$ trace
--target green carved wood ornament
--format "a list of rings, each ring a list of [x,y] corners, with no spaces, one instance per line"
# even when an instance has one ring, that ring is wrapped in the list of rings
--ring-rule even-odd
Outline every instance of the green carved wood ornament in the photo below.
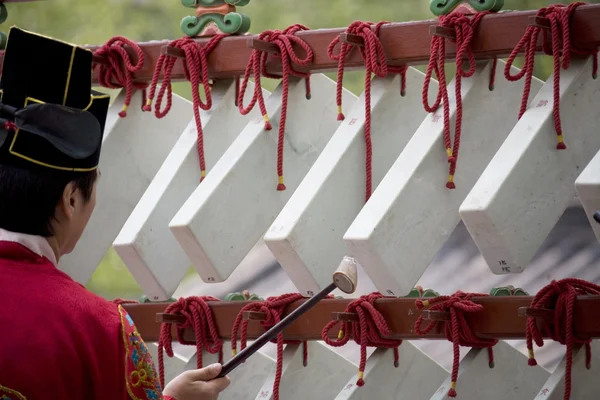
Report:
[[[190,37],[194,37],[199,35],[210,23],[214,23],[220,31],[226,34],[243,34],[249,31],[251,24],[250,17],[242,13],[234,12],[222,13],[230,6],[236,7],[249,5],[250,0],[180,0],[183,6],[196,9],[202,11],[196,13],[196,16],[187,16],[182,19],[181,24],[182,33]],[[215,12],[210,12],[213,7]]]
[[[240,292],[231,293],[225,296],[224,299],[226,301],[263,301],[264,299],[255,294],[250,294],[247,290]]]
[[[409,298],[429,298],[438,297],[439,293],[431,289],[425,289],[425,291],[422,287],[418,286],[414,288],[413,288],[407,296],[404,297]]]
[[[430,11],[436,16],[448,15],[453,11],[461,4],[468,4],[477,12],[481,12],[485,11],[496,12],[500,11],[504,6],[504,0],[430,0]]]
[[[527,292],[520,288],[515,288],[514,286],[510,285],[509,286],[503,287],[493,288],[490,292],[490,296],[496,297],[505,296],[530,296]]]

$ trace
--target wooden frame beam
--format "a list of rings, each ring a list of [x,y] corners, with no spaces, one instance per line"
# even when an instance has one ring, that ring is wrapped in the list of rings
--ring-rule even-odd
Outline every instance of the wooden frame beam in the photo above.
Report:
[[[489,15],[483,18],[472,43],[472,48],[477,58],[504,57],[508,56],[523,35],[537,11],[513,11]],[[411,65],[428,63],[430,53],[430,26],[438,25],[434,19],[414,22],[392,23],[382,27],[380,37],[387,54],[390,65]],[[218,45],[208,58],[210,78],[230,78],[243,75],[252,51],[251,45],[257,36],[234,36],[226,38]],[[338,64],[327,56],[327,45],[346,30],[344,28],[322,29],[296,33],[314,50],[314,63],[308,67],[294,66],[298,70],[303,71],[320,72],[335,71]],[[573,44],[581,48],[594,48],[600,46],[600,5],[588,5],[577,8],[572,23]],[[169,41],[163,40],[139,43],[146,56],[145,65],[135,76],[136,81],[151,81],[158,58]],[[348,69],[365,68],[356,50],[351,55],[346,63]],[[182,63],[176,63],[171,77],[175,81],[184,79]],[[281,62],[271,57],[267,66],[271,73],[281,72]],[[450,58],[455,56],[455,47],[449,43],[446,54]],[[85,46],[93,51],[100,46]],[[196,39],[200,43],[206,43],[208,39]],[[97,74],[93,79],[97,83]]]
[[[548,310],[526,310],[534,297],[515,296],[513,297],[484,297],[474,298],[473,302],[483,305],[484,311],[476,313],[467,313],[466,318],[473,332],[481,338],[492,338],[508,340],[525,338],[526,315],[542,318],[552,318],[553,312]],[[415,308],[415,298],[399,298],[376,300],[375,307],[382,313],[390,328],[391,338],[408,340],[429,339],[445,339],[443,325],[439,324],[431,333],[424,337],[414,334],[414,325],[421,312]],[[344,311],[352,299],[337,300],[323,300],[305,314],[284,331],[284,338],[288,340],[322,340],[321,331],[326,324],[333,319],[351,319]],[[162,320],[176,321],[178,319],[162,314],[169,303],[155,303],[153,304],[128,304],[124,306],[131,316],[145,341],[157,341]],[[582,338],[600,338],[600,296],[579,296],[575,304],[574,325],[576,336]],[[220,337],[227,340],[231,338],[231,328],[242,307],[250,303],[245,301],[209,302]],[[265,331],[257,320],[259,316],[254,314],[246,316],[251,321],[248,325],[248,339],[255,339]],[[300,300],[287,307],[282,318],[287,315],[306,300]],[[444,319],[443,313],[430,312],[424,310],[425,315],[432,319]],[[195,337],[191,328],[186,328],[184,335],[185,340],[194,341]],[[336,337],[338,331],[332,330],[332,338]]]

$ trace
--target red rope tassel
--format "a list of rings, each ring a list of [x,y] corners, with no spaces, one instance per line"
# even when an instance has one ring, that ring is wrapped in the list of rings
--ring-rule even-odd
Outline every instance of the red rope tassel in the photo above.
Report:
[[[212,311],[206,302],[210,302],[219,301],[219,299],[209,296],[181,298],[176,302],[171,304],[166,308],[165,313],[185,315],[186,321],[184,324],[176,324],[177,337],[180,343],[184,345],[195,345],[197,350],[197,368],[203,368],[203,359],[202,355],[204,350],[211,354],[219,354],[219,362],[223,364],[223,342],[219,337],[216,325],[214,321]],[[162,323],[160,333],[158,344],[158,358],[160,381],[163,388],[165,386],[164,369],[164,359],[163,348],[170,359],[173,355],[171,329],[171,323]],[[188,342],[183,339],[183,333],[186,327],[192,327],[196,336],[195,342]]]
[[[441,36],[433,36],[431,42],[431,52],[422,94],[424,107],[427,112],[435,112],[443,102],[444,126],[444,141],[449,164],[449,174],[446,186],[449,189],[455,189],[454,177],[456,170],[462,130],[462,118],[463,114],[461,88],[462,78],[472,77],[476,70],[476,63],[470,47],[475,32],[482,18],[490,12],[481,12],[476,14],[471,18],[461,13],[454,13],[438,17],[439,26],[454,30],[456,39],[448,39],[451,43],[455,43],[457,48],[456,61],[455,93],[456,101],[456,122],[454,140],[454,147],[451,140],[450,110],[445,73],[445,54],[446,38]],[[433,71],[439,80],[438,94],[433,105],[429,104],[428,94]],[[467,57],[470,66],[467,71],[463,71],[463,61]]]
[[[277,156],[278,191],[286,190],[283,175],[283,157],[285,128],[287,116],[289,81],[290,75],[306,78],[306,98],[310,100],[310,74],[294,70],[291,63],[303,66],[309,65],[313,60],[313,51],[303,40],[295,36],[296,32],[310,30],[301,24],[295,24],[282,31],[276,30],[265,31],[258,36],[258,40],[275,44],[279,49],[279,53],[273,56],[282,60],[283,76],[269,74],[266,70],[268,53],[262,50],[254,49],[246,69],[238,96],[237,103],[241,114],[246,115],[253,109],[257,101],[265,123],[265,130],[271,130],[272,126],[268,116],[262,93],[261,76],[273,79],[283,79],[282,96],[282,106],[279,124]],[[253,96],[247,107],[242,104],[251,73],[254,75],[255,83]],[[292,46],[294,43],[303,49],[306,55],[303,59],[296,55]]]
[[[191,38],[186,37],[170,42],[169,46],[183,50],[186,58],[183,60],[184,74],[186,78],[191,84],[195,124],[197,131],[197,147],[202,181],[206,175],[206,168],[203,138],[203,131],[200,110],[210,110],[212,106],[212,100],[207,57],[226,35],[221,34],[212,37],[206,45],[202,46]],[[144,107],[144,111],[150,111],[155,94],[161,72],[163,73],[163,81],[156,100],[155,109],[155,116],[160,119],[167,115],[172,106],[172,93],[171,74],[177,58],[162,53],[157,62],[149,90],[149,95]],[[199,89],[202,84],[206,97],[206,103],[202,102]],[[165,94],[167,95],[167,103],[165,109],[161,110],[162,104]]]
[[[329,331],[338,324],[338,321],[331,321],[323,328],[322,335],[322,339],[329,345],[333,347],[340,347],[345,345],[349,341],[351,332],[354,340],[360,347],[360,361],[357,386],[361,387],[365,385],[364,374],[367,359],[366,352],[367,347],[388,348],[392,348],[394,352],[394,366],[398,368],[399,360],[399,356],[398,347],[402,344],[401,340],[384,339],[382,336],[388,336],[390,332],[388,325],[381,313],[374,308],[374,303],[377,299],[384,298],[380,293],[376,292],[361,297],[351,302],[347,307],[345,312],[354,313],[358,314],[359,319],[356,323],[342,322],[338,335],[338,338],[333,340],[329,338]]]
[[[364,134],[366,153],[365,161],[366,177],[366,189],[365,202],[369,200],[372,193],[372,152],[371,129],[371,88],[372,74],[381,78],[393,73],[401,74],[401,95],[405,95],[406,87],[406,76],[407,66],[395,67],[388,67],[386,61],[386,55],[382,44],[378,37],[381,27],[388,22],[384,21],[377,23],[372,30],[372,22],[355,21],[346,29],[346,33],[362,37],[364,46],[358,47],[360,55],[365,64],[365,121]],[[338,61],[336,99],[338,110],[338,120],[342,121],[345,117],[342,111],[342,98],[344,67],[345,60],[354,48],[354,44],[341,43],[339,36],[328,45],[328,55],[333,60]],[[339,43],[340,45],[339,53],[335,55],[334,50]]]
[[[553,98],[553,110],[554,122],[557,135],[557,150],[563,150],[567,148],[564,142],[560,112],[560,75],[561,67],[566,70],[570,65],[572,53],[583,55],[594,55],[593,77],[596,78],[598,69],[598,50],[585,50],[577,49],[572,46],[570,34],[570,21],[575,10],[580,6],[587,3],[577,2],[567,6],[559,4],[540,9],[536,16],[548,19],[550,23],[550,31],[541,27],[532,25],[528,27],[524,35],[508,58],[505,68],[505,78],[510,81],[517,81],[525,77],[525,85],[519,115],[519,120],[525,112],[528,106],[535,63],[535,55],[539,36],[543,31],[543,38],[542,43],[545,54],[553,56],[553,83],[554,87]],[[515,59],[521,51],[524,51],[525,64],[519,73],[512,75],[510,71]],[[562,49],[559,47],[562,39]]]
[[[286,307],[290,304],[304,298],[300,293],[291,293],[268,298],[264,301],[252,302],[242,308],[236,319],[232,328],[231,339],[232,355],[237,354],[237,342],[238,330],[240,330],[240,346],[242,351],[246,347],[247,341],[247,329],[248,321],[242,319],[244,312],[248,311],[261,312],[266,315],[266,319],[260,322],[265,331],[280,322],[281,318]],[[277,356],[276,373],[273,388],[273,400],[279,400],[279,389],[281,380],[283,365],[283,348],[284,344],[303,344],[303,362],[305,367],[307,365],[308,355],[307,342],[293,341],[285,341],[283,338],[283,333],[280,333],[275,340],[270,341],[277,344]]]
[[[453,356],[454,356],[451,379],[451,387],[448,393],[448,397],[457,397],[456,388],[460,356],[460,346],[476,348],[487,348],[490,368],[494,367],[493,352],[492,347],[499,342],[495,339],[482,339],[474,335],[465,319],[464,312],[477,312],[483,310],[483,306],[472,302],[470,298],[477,297],[487,297],[487,294],[469,293],[464,293],[459,291],[450,296],[441,296],[426,300],[420,299],[416,300],[416,306],[419,311],[426,307],[430,310],[450,312],[450,320],[444,322],[446,338],[453,343]],[[420,314],[415,323],[415,332],[419,335],[425,335],[432,331],[440,321],[432,321],[422,330],[423,316]]]
[[[125,100],[122,111],[118,114],[122,118],[126,117],[128,108],[134,90],[137,89],[145,90],[148,85],[147,83],[133,82],[133,77],[134,73],[139,72],[143,66],[145,58],[144,53],[138,44],[126,38],[119,36],[115,36],[108,41],[93,54],[108,60],[108,65],[98,64],[93,64],[93,70],[99,65],[99,73],[98,77],[100,85],[109,88],[114,89],[125,88],[126,92]],[[126,45],[135,51],[138,59],[134,65],[129,54],[125,49]]]
[[[591,339],[584,340],[576,338],[574,334],[574,310],[576,297],[580,295],[600,295],[600,286],[591,283],[577,278],[568,278],[558,281],[553,280],[550,284],[539,291],[530,304],[530,308],[540,308],[554,310],[554,321],[548,321],[531,317],[527,318],[526,338],[529,355],[529,366],[537,365],[534,355],[533,342],[539,347],[544,346],[543,337],[546,336],[566,346],[566,362],[564,399],[569,400],[571,392],[572,355],[573,345],[585,345],[586,353],[586,367],[590,369],[591,357]]]

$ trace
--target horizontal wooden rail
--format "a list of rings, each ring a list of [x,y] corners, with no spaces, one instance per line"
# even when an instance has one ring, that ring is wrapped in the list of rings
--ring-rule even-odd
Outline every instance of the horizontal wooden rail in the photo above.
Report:
[[[508,56],[521,38],[537,11],[514,11],[495,14],[484,17],[476,33],[472,46],[476,58],[503,57]],[[394,23],[383,26],[380,33],[380,38],[385,49],[390,65],[412,65],[428,63],[430,52],[430,26],[438,24],[434,19],[414,22]],[[210,78],[229,78],[243,75],[252,51],[249,46],[257,36],[237,36],[224,39],[215,49],[208,58]],[[572,22],[572,30],[573,44],[581,48],[594,48],[600,46],[600,5],[587,5],[577,9]],[[324,72],[336,70],[337,64],[327,56],[327,45],[343,32],[345,28],[323,29],[296,33],[314,50],[314,63],[307,67],[294,66],[299,71]],[[135,76],[136,81],[150,81],[158,58],[169,40],[156,41],[140,43],[146,57],[144,66]],[[346,64],[349,69],[363,68],[363,63],[356,51],[351,54]],[[271,56],[268,62],[268,68],[271,73],[279,73],[281,69],[281,62]],[[173,80],[185,80],[182,63],[177,63],[173,70],[172,76]],[[449,58],[455,56],[455,46],[448,44],[447,54]],[[100,46],[85,46],[93,51]],[[196,39],[201,43],[205,43],[208,39]],[[93,81],[97,82],[96,74]]]
[[[484,306],[484,311],[476,313],[467,313],[466,318],[474,333],[480,338],[513,339],[524,339],[526,322],[523,309],[528,307],[533,297],[475,297],[473,301]],[[385,318],[390,328],[392,338],[409,340],[426,339],[444,339],[443,323],[438,324],[437,328],[425,337],[417,336],[414,332],[414,325],[421,312],[415,308],[415,298],[379,299],[375,305]],[[321,331],[326,324],[333,319],[335,313],[342,313],[351,300],[347,299],[323,300],[284,331],[284,338],[290,340],[321,340]],[[600,296],[581,296],[576,301],[574,317],[575,332],[578,337],[584,338],[589,337],[600,338]],[[155,303],[153,304],[128,304],[124,306],[130,314],[145,341],[157,341],[162,317],[158,315],[163,313],[169,303]],[[233,323],[241,308],[249,302],[243,301],[209,303],[212,310],[219,335],[222,339],[230,339]],[[249,316],[248,338],[255,338],[265,332],[255,316]],[[184,339],[191,341],[195,340],[192,329],[186,329]],[[304,300],[292,304],[285,309],[284,316],[300,305]],[[538,310],[535,316],[542,318],[547,317],[543,310]],[[441,317],[431,312],[431,318]],[[334,330],[330,333],[335,337],[338,332]]]

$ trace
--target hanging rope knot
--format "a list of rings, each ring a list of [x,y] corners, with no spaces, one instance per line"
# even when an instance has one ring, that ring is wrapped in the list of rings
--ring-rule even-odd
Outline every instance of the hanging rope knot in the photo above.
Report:
[[[211,354],[219,354],[219,362],[223,364],[223,352],[222,354],[223,342],[219,336],[212,312],[207,302],[215,302],[220,300],[211,296],[192,297],[181,298],[176,302],[171,304],[166,308],[165,313],[170,314],[181,314],[186,318],[186,322],[182,324],[176,324],[176,332],[179,343],[186,345],[195,345],[197,350],[197,369],[203,368],[203,350]],[[163,348],[169,358],[173,357],[172,340],[172,323],[162,323],[160,333],[158,344],[158,358],[160,381],[163,388],[165,386],[164,369],[164,359]],[[183,335],[184,330],[189,327],[193,328],[195,335],[195,341],[190,342],[184,339]]]
[[[4,124],[4,129],[7,131],[15,131],[16,133],[17,128],[16,124],[14,122],[10,121],[6,121]]]
[[[381,27],[389,22],[381,21],[373,26],[372,22],[355,21],[346,29],[345,33],[360,36],[363,40],[363,46],[358,46],[360,56],[365,64],[365,121],[364,132],[366,155],[366,188],[365,203],[370,198],[372,191],[372,152],[371,129],[371,80],[372,74],[380,78],[386,77],[390,73],[401,74],[401,95],[404,96],[406,91],[406,78],[407,66],[388,66],[385,51],[379,37]],[[328,54],[331,60],[338,61],[336,97],[338,112],[338,121],[343,121],[345,117],[342,111],[342,97],[345,60],[356,46],[354,44],[342,42],[339,35],[328,46]],[[339,52],[335,54],[335,48],[339,45]]]
[[[567,148],[564,140],[560,112],[560,76],[561,66],[565,71],[569,68],[572,55],[594,55],[592,76],[596,79],[598,70],[598,49],[580,49],[573,46],[571,38],[570,25],[573,14],[578,7],[587,4],[582,2],[576,2],[567,6],[561,4],[553,5],[540,9],[535,16],[545,18],[550,21],[550,30],[536,25],[529,25],[527,30],[508,58],[504,71],[506,79],[510,81],[517,81],[525,77],[525,82],[522,100],[520,107],[519,120],[528,108],[535,63],[535,57],[539,36],[543,31],[542,46],[544,53],[553,57],[553,113],[555,129],[557,134],[557,150],[563,150]],[[516,57],[523,51],[525,60],[523,67],[517,74],[512,75],[510,70]]]
[[[426,300],[418,299],[415,303],[418,310],[422,310],[427,306],[429,310],[436,311],[450,312],[450,320],[441,322],[437,321],[430,321],[428,325],[423,329],[421,327],[424,319],[422,314],[418,317],[414,327],[415,331],[418,335],[426,335],[434,329],[438,323],[444,323],[446,339],[453,343],[453,360],[451,388],[448,392],[448,397],[457,397],[456,389],[460,356],[460,346],[475,348],[488,348],[489,367],[494,368],[494,360],[492,347],[499,342],[495,339],[483,339],[478,337],[471,331],[464,314],[483,311],[484,307],[471,301],[472,297],[487,297],[487,294],[471,293],[466,293],[459,291],[450,296],[440,296]]]
[[[299,293],[291,293],[278,296],[270,297],[263,301],[257,301],[249,303],[241,309],[234,322],[232,329],[231,338],[232,354],[234,357],[237,353],[237,343],[238,331],[240,331],[240,347],[242,351],[246,347],[247,339],[247,329],[248,321],[243,319],[243,313],[249,311],[265,313],[265,319],[260,321],[261,326],[266,330],[279,323],[284,312],[287,306],[295,302],[305,298]],[[306,367],[308,360],[308,353],[307,342],[284,340],[283,333],[281,333],[271,342],[277,344],[277,358],[276,371],[273,389],[273,400],[279,400],[279,390],[283,368],[283,348],[284,344],[303,344],[303,363]],[[327,298],[333,298],[333,296],[327,296]]]
[[[101,86],[113,89],[125,88],[126,92],[126,96],[122,110],[118,115],[122,118],[126,117],[128,108],[130,104],[133,91],[137,89],[143,90],[142,95],[145,98],[145,90],[148,84],[144,82],[133,82],[134,74],[142,69],[145,59],[144,52],[138,44],[126,38],[120,36],[116,36],[107,41],[104,45],[95,51],[94,54],[109,61],[107,65],[101,64],[94,64],[93,69],[99,66],[98,80]],[[131,59],[130,55],[124,47],[129,46],[135,53],[137,57],[135,64]]]
[[[600,295],[600,286],[577,278],[569,278],[558,281],[554,280],[548,285],[540,290],[533,299],[529,307],[534,308],[550,309],[554,311],[554,320],[538,319],[528,316],[526,330],[526,339],[529,356],[528,365],[533,366],[537,365],[534,355],[533,342],[540,348],[544,345],[543,338],[546,336],[559,343],[566,346],[565,396],[565,400],[570,399],[573,349],[573,345],[584,345],[586,352],[586,366],[589,370],[591,363],[591,339],[582,339],[575,337],[574,328],[574,314],[576,298],[582,295]]]
[[[282,102],[279,125],[277,153],[277,166],[278,182],[277,191],[286,191],[283,174],[283,157],[285,128],[287,116],[289,85],[289,75],[305,78],[306,86],[306,98],[311,99],[310,86],[310,73],[299,72],[292,67],[292,63],[301,66],[308,66],[313,60],[313,51],[307,43],[295,35],[297,32],[309,30],[305,25],[295,24],[282,31],[276,30],[263,31],[256,39],[273,44],[279,48],[279,52],[272,56],[282,61],[282,76],[274,75],[267,72],[267,59],[269,55],[265,50],[255,49],[253,50],[243,78],[237,101],[240,113],[246,115],[253,109],[257,101],[265,123],[265,130],[271,130],[272,126],[266,108],[262,91],[261,76],[272,79],[282,79]],[[247,107],[242,104],[251,73],[253,74],[255,82],[253,97]],[[297,55],[292,47],[294,43],[306,53],[304,59]]]
[[[168,46],[183,50],[185,57],[182,61],[185,78],[190,82],[192,95],[194,119],[197,131],[197,147],[201,174],[200,183],[206,177],[206,167],[203,138],[203,131],[200,110],[210,110],[212,106],[211,84],[207,60],[208,56],[226,35],[220,34],[212,37],[204,47],[188,36],[170,42]],[[172,71],[178,58],[165,54],[161,54],[158,59],[149,90],[149,95],[144,107],[144,111],[151,111],[153,102],[161,72],[163,76],[163,81],[156,99],[155,110],[155,116],[160,119],[166,116],[172,107],[172,85],[171,81]],[[201,84],[207,101],[203,102],[200,95],[200,86]],[[167,97],[165,109],[161,110],[165,93]]]
[[[367,347],[386,348],[392,348],[394,352],[394,366],[398,368],[399,362],[399,356],[398,347],[402,344],[402,340],[387,339],[383,337],[390,335],[390,329],[382,314],[375,308],[374,304],[377,299],[385,298],[382,294],[376,292],[368,295],[364,295],[350,303],[344,311],[348,313],[354,313],[358,315],[358,322],[342,322],[340,328],[337,339],[329,339],[329,331],[335,327],[339,321],[330,321],[324,328],[322,332],[322,339],[329,345],[335,347],[340,347],[348,343],[351,333],[353,339],[360,347],[360,360],[357,386],[361,387],[365,385],[364,374],[367,358],[366,353]]]
[[[426,111],[433,114],[443,102],[444,130],[444,141],[449,168],[448,180],[445,186],[449,189],[456,189],[454,179],[461,140],[463,111],[461,89],[462,78],[472,77],[476,70],[476,62],[470,46],[476,30],[483,17],[490,12],[480,12],[471,17],[456,12],[448,15],[439,16],[438,21],[439,26],[454,31],[454,39],[434,35],[431,40],[431,50],[422,93],[423,104]],[[451,139],[450,112],[450,105],[445,74],[446,40],[456,45],[456,71],[455,82],[456,114],[454,146]],[[428,94],[433,72],[434,72],[439,82],[438,94],[433,105],[429,103]],[[463,64],[465,57],[468,61],[469,69],[464,71]],[[495,76],[495,65],[494,61],[491,77]],[[494,86],[491,80],[490,87]]]

